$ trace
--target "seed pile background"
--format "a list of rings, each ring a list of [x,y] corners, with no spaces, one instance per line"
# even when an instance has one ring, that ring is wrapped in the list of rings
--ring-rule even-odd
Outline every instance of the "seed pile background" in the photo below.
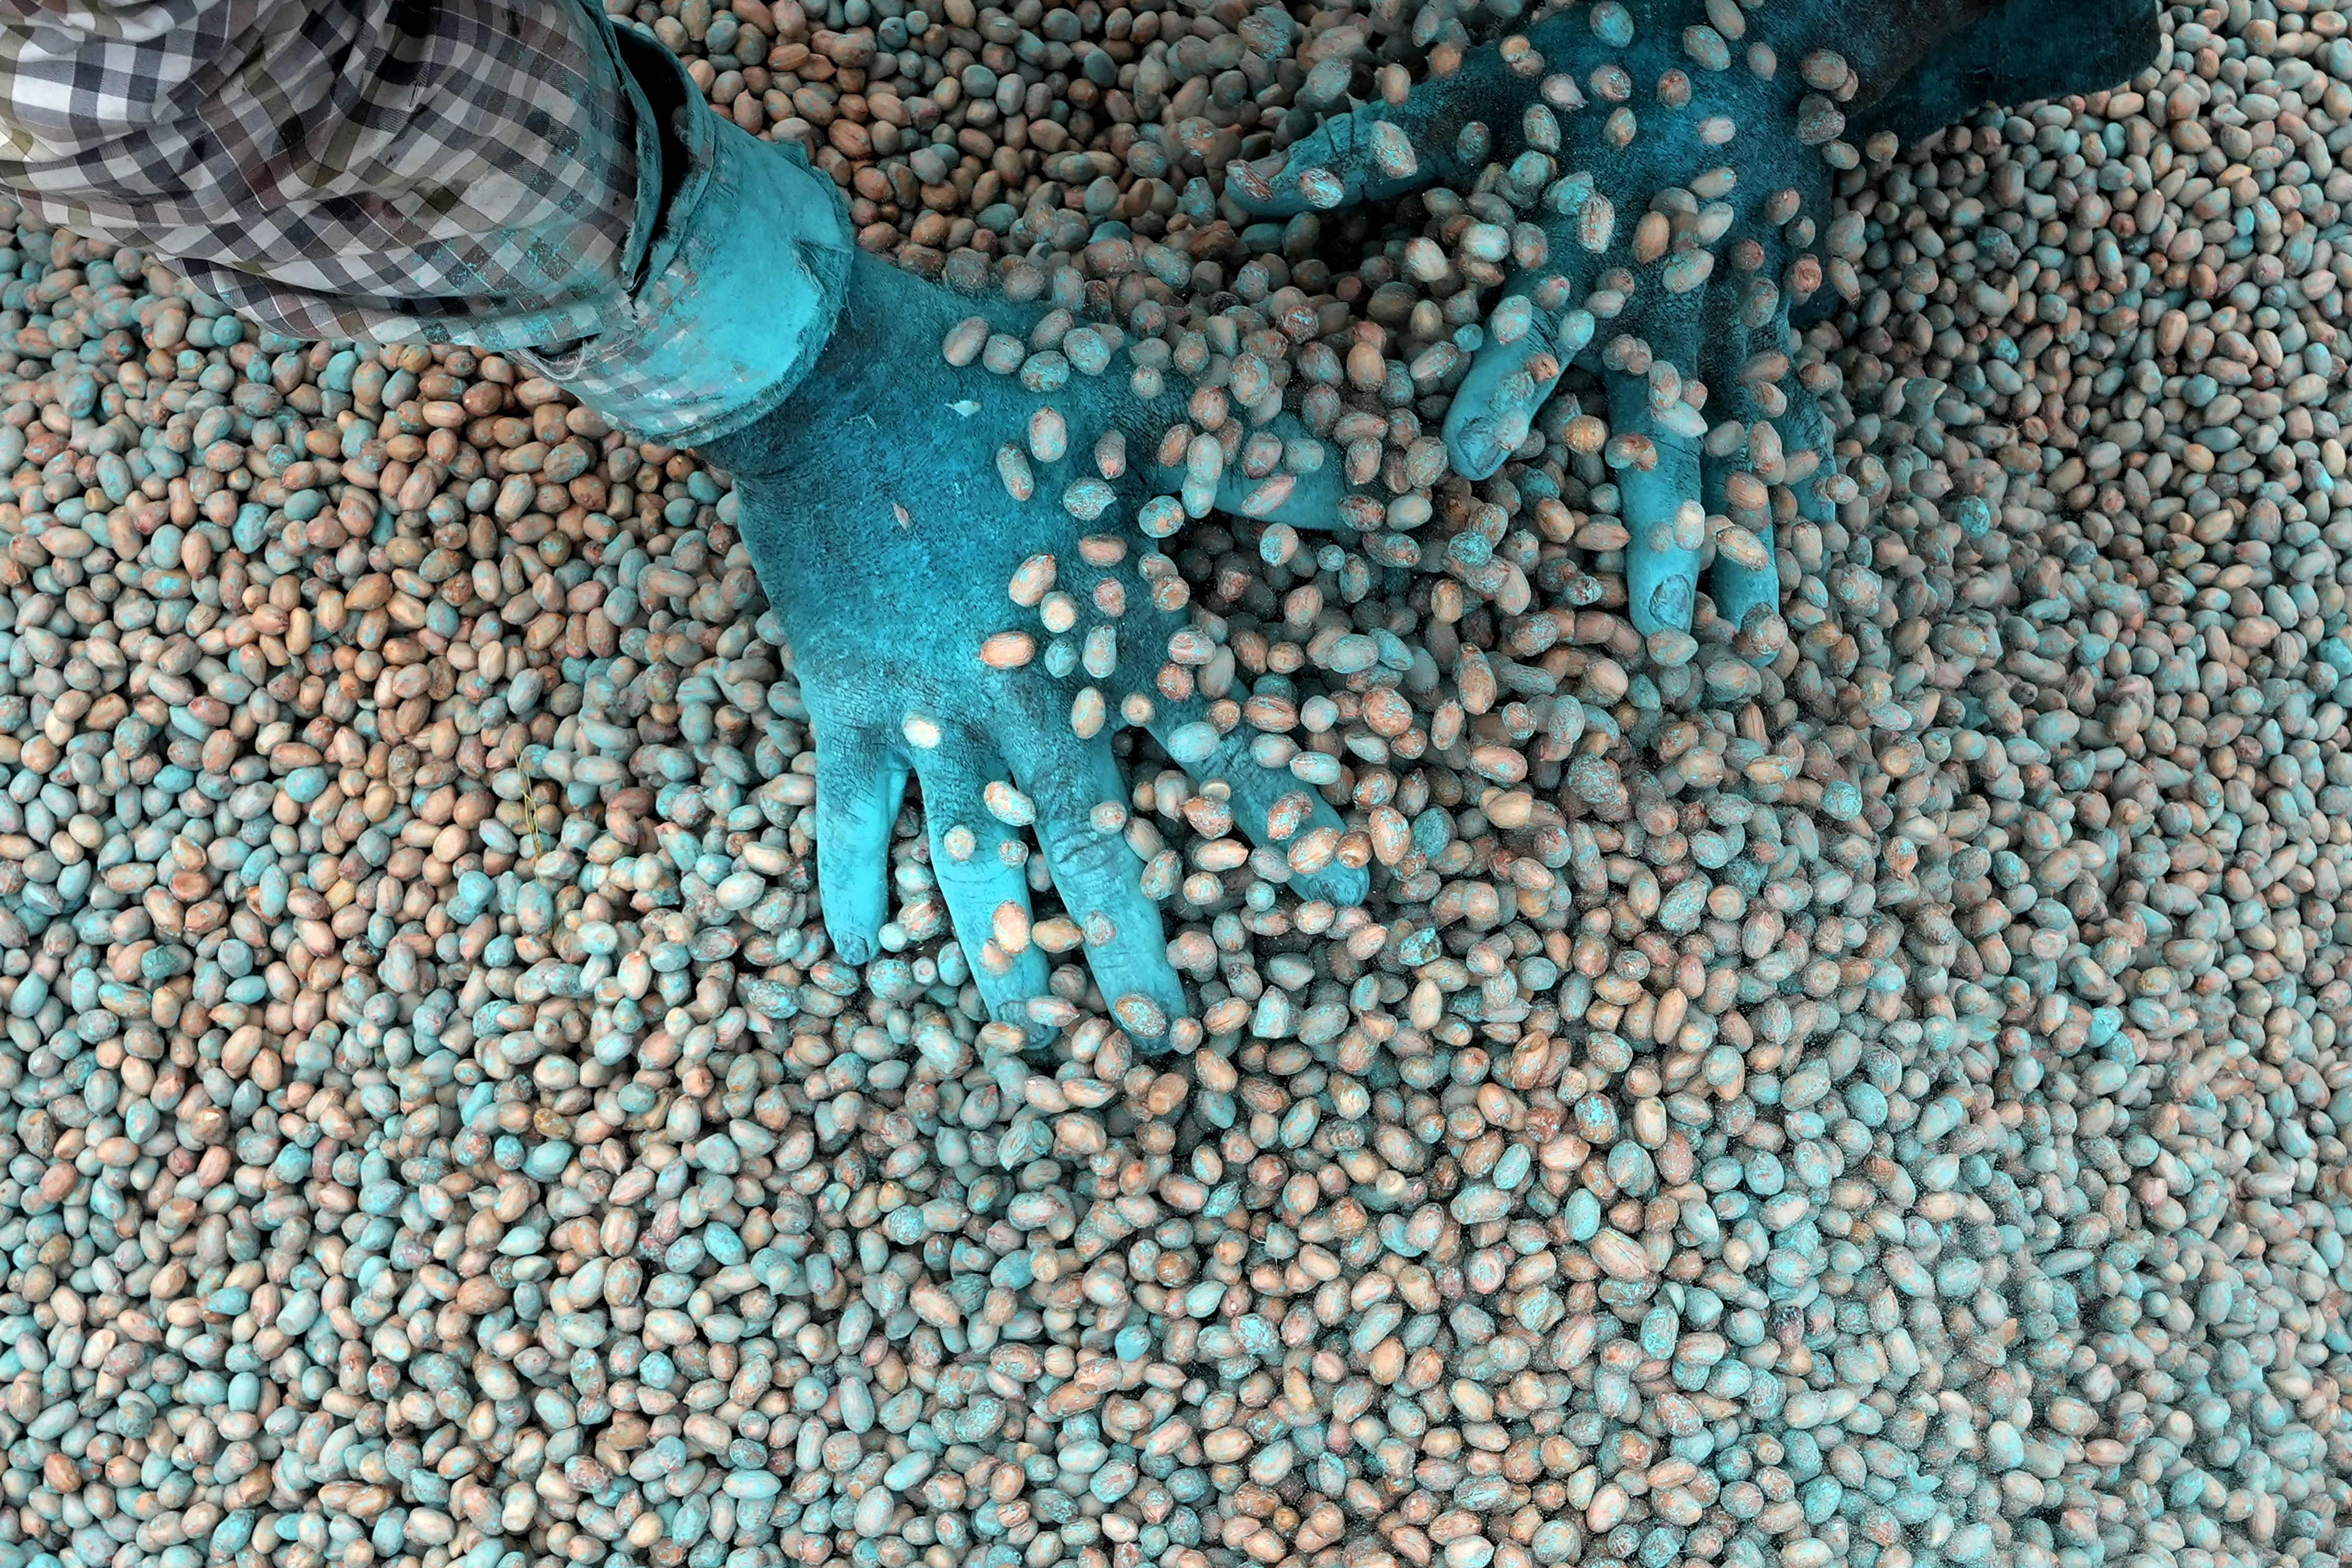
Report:
[[[980,1016],[908,813],[886,954],[858,970],[830,955],[814,902],[809,740],[718,475],[622,437],[495,356],[302,344],[246,331],[142,258],[22,227],[2,252],[0,612],[0,1563],[509,1568],[546,1562],[1030,1568],[1233,1563],[2247,1564],[2333,1560],[2352,1468],[2344,1401],[2351,840],[2343,480],[2352,40],[2332,7],[2174,6],[2160,68],[2087,102],[1999,112],[1845,175],[1861,290],[1794,358],[1836,416],[1854,494],[1831,523],[1783,521],[1787,617],[1755,647],[1645,647],[1626,622],[1601,398],[1559,405],[1494,481],[1436,480],[1412,563],[1219,515],[1168,541],[1255,744],[1339,807],[1374,889],[1361,910],[1299,901],[1180,771],[1133,742],[1134,815],[1182,865],[1164,907],[1202,1028],[1188,1053],[1138,1062],[1075,963],[1055,976],[1073,1022],[1050,1061]],[[1454,330],[1480,317],[1468,191],[1373,213],[1253,226],[1214,197],[1223,165],[1280,147],[1350,95],[1401,94],[1426,47],[1507,32],[1512,8],[1070,8],[682,3],[638,11],[740,125],[803,140],[852,194],[862,244],[973,289],[1076,264],[1085,305],[1133,317],[1122,279],[1228,357],[1255,313],[1316,312],[1293,379],[1332,390],[1335,440],[1401,497],[1426,484]]]

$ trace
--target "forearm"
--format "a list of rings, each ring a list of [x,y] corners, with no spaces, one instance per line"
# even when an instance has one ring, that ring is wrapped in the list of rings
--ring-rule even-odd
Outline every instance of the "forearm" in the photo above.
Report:
[[[1849,104],[1858,108],[1877,102],[1925,60],[2003,8],[2003,0],[1801,0],[1789,6],[1797,24],[1791,33],[1802,43],[1783,46],[1783,58],[1791,68],[1816,48],[1839,54],[1846,60],[1855,80]]]
[[[1736,13],[1740,17],[1741,36],[1728,39],[1736,56],[1756,42],[1769,47],[1782,64],[1792,68],[1808,54],[1822,49],[1843,57],[1857,79],[1853,102],[1865,106],[1885,94],[1936,49],[2001,9],[2008,0],[1770,0],[1760,5],[1737,4],[1706,7],[1706,15]],[[1701,8],[1685,0],[1634,0],[1628,6],[1639,31],[1655,27],[1677,33],[1701,16]]]
[[[20,0],[0,15],[0,180],[37,221],[154,250],[204,290],[259,321],[302,337],[460,342],[509,350],[592,336],[618,321],[647,239],[654,193],[639,193],[643,127],[604,20],[577,0],[171,0],[27,14]]]
[[[8,15],[34,0],[0,1],[0,188],[17,193],[34,217],[89,236],[147,246],[220,301],[296,337],[463,342],[517,354],[620,426],[657,438],[696,440],[759,417],[787,395],[830,331],[854,243],[835,185],[787,147],[764,145],[711,112],[675,58],[646,37],[618,35],[592,0],[131,0],[120,10],[76,11],[68,32],[49,13]]]

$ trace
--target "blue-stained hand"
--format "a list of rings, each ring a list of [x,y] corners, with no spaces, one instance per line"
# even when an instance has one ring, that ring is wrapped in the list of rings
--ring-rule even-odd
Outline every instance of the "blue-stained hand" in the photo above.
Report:
[[[743,538],[785,637],[816,742],[817,876],[833,944],[855,963],[871,958],[888,910],[889,843],[908,780],[919,785],[936,881],[982,997],[997,1019],[1041,1025],[1060,1012],[1047,997],[1048,950],[1082,951],[1112,1016],[1139,1043],[1160,1039],[1185,1005],[1153,901],[1175,884],[1172,851],[1147,868],[1110,741],[1121,723],[1146,729],[1203,791],[1223,792],[1235,828],[1284,858],[1299,892],[1345,907],[1363,900],[1367,874],[1339,858],[1342,823],[1311,786],[1253,760],[1244,727],[1219,733],[1199,680],[1230,660],[1192,626],[1185,586],[1158,542],[1184,515],[1218,508],[1301,526],[1328,526],[1344,499],[1336,466],[1318,470],[1295,423],[1274,420],[1229,463],[1214,436],[1191,440],[1181,467],[1160,466],[1163,433],[1188,417],[1190,387],[1139,396],[1123,353],[1108,372],[1102,331],[1037,306],[970,300],[860,253],[833,338],[799,392],[762,422],[701,449],[738,484]],[[1034,833],[1068,923],[1035,919],[1025,863]]]
[[[2053,93],[2111,86],[2147,61],[2156,45],[2154,0],[1798,0],[1762,6],[1728,0],[1604,0],[1555,14],[1498,46],[1436,61],[1443,72],[1395,102],[1375,102],[1328,121],[1265,165],[1229,168],[1226,193],[1246,210],[1271,216],[1388,200],[1443,182],[1456,193],[1439,198],[1445,242],[1416,241],[1405,264],[1436,289],[1500,286],[1444,425],[1454,469],[1475,479],[1491,476],[1522,444],[1568,363],[1584,364],[1605,381],[1607,421],[1580,420],[1563,434],[1601,450],[1616,476],[1628,530],[1627,584],[1632,619],[1644,636],[1688,630],[1704,550],[1713,541],[1715,613],[1736,626],[1779,606],[1774,521],[1825,517],[1854,489],[1836,470],[1819,395],[1835,383],[1829,366],[1798,367],[1790,312],[1858,298],[1864,218],[1832,211],[1833,173],[1860,163],[1859,142],[1932,129],[2004,92]]]

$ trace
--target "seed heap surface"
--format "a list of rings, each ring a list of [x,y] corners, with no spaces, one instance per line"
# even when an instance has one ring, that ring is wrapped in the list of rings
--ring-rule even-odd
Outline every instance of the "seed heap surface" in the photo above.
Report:
[[[495,355],[296,343],[241,326],[140,256],[17,226],[0,260],[0,1564],[294,1567],[1228,1565],[2325,1563],[2344,1550],[2352,1063],[2352,786],[2343,442],[2352,47],[2341,11],[2300,0],[2173,6],[2158,67],[2092,100],[2000,111],[1843,174],[1857,299],[1790,350],[1854,488],[1826,521],[1780,517],[1784,616],[1663,648],[1632,632],[1604,399],[1580,372],[1494,479],[1448,477],[1434,437],[1463,339],[1494,303],[1475,185],[1368,212],[1252,225],[1216,199],[1225,166],[1285,146],[1350,96],[1401,98],[1426,54],[1510,30],[1510,7],[1121,8],[684,1],[639,12],[741,125],[803,140],[851,193],[863,243],[961,287],[1057,302],[1136,378],[1162,360],[1202,396],[1183,460],[1313,472],[1307,443],[1265,449],[1244,411],[1278,395],[1375,508],[1334,534],[1166,505],[1156,595],[1196,609],[1168,668],[1232,693],[1225,725],[1347,824],[1328,843],[1252,851],[1222,798],[1129,731],[1127,834],[1145,841],[1196,1017],[1166,1059],[1138,1059],[1053,912],[996,937],[1055,954],[1051,1050],[985,1023],[910,808],[893,850],[898,916],[862,969],[829,952],[814,887],[806,722],[717,474],[618,433]],[[1007,625],[1058,637],[1078,563],[1038,562],[1008,584]],[[1301,848],[1371,869],[1361,908],[1297,899]],[[997,433],[1014,465],[1124,463],[1036,426]]]

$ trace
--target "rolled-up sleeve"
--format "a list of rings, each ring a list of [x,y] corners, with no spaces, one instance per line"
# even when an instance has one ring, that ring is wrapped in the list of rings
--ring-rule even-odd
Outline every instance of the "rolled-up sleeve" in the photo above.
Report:
[[[152,250],[208,294],[259,322],[300,337],[461,342],[514,351],[593,338],[622,322],[659,203],[639,176],[662,158],[602,11],[568,0],[0,0],[0,183],[37,222]]]

